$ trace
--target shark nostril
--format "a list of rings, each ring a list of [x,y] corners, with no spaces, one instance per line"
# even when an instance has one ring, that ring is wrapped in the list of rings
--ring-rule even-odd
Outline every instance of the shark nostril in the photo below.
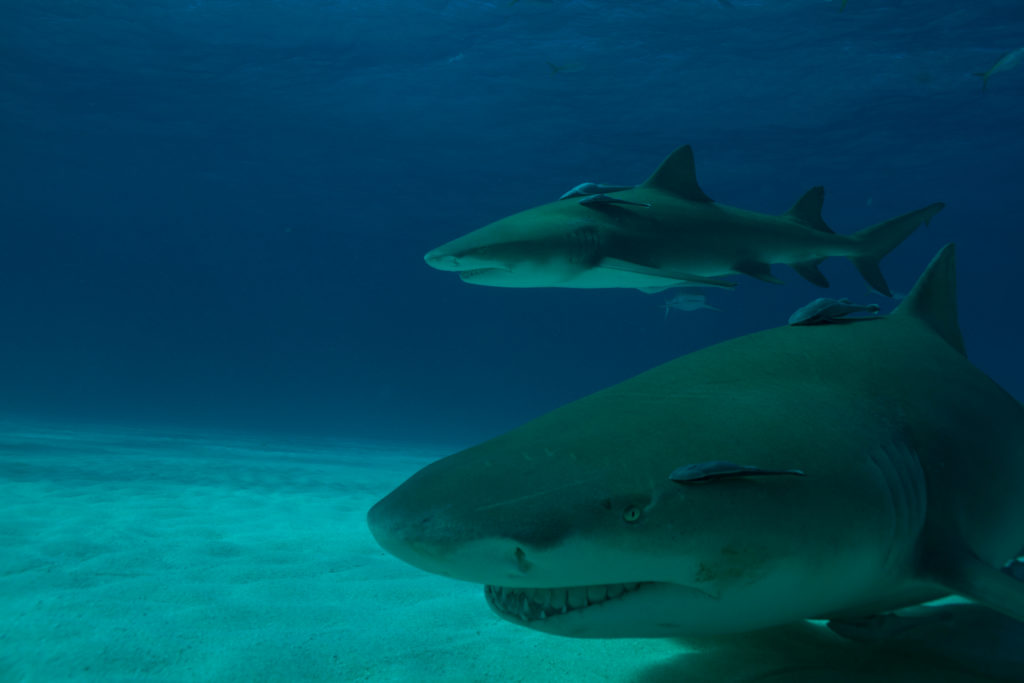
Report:
[[[522,549],[517,547],[515,551],[515,557],[518,570],[525,574],[532,568],[532,564],[526,558],[526,554]]]

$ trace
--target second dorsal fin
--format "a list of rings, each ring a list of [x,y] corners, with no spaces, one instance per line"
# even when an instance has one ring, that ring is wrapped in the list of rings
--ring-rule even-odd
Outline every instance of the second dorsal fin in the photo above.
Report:
[[[821,213],[824,197],[824,187],[816,186],[806,192],[784,215],[816,230],[829,233],[833,233],[821,217]]]

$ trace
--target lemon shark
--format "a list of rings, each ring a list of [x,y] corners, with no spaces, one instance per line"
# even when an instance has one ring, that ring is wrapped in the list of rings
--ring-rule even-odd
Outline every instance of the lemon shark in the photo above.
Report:
[[[807,326],[784,326],[740,337],[684,356],[553,411],[507,433],[426,466],[374,506],[368,513],[369,528],[382,548],[419,569],[485,586],[486,601],[498,615],[516,624],[555,634],[582,637],[660,637],[743,632],[810,618],[855,619],[957,593],[1024,622],[1024,572],[1007,570],[1024,545],[1024,407],[967,360],[956,314],[953,246],[943,248],[906,298],[890,315]]]
[[[651,292],[675,286],[736,286],[722,277],[742,274],[773,283],[782,283],[771,273],[771,264],[787,264],[807,280],[823,288],[830,285],[818,265],[830,256],[848,257],[873,289],[887,296],[892,296],[878,264],[882,258],[945,206],[939,202],[849,235],[836,235],[821,218],[824,188],[813,187],[780,217],[714,203],[697,184],[692,148],[685,146],[675,150],[643,184],[635,187],[583,183],[561,199],[508,216],[428,252],[424,257],[428,265],[440,270],[458,272],[463,281],[474,284],[507,287],[636,288]]]

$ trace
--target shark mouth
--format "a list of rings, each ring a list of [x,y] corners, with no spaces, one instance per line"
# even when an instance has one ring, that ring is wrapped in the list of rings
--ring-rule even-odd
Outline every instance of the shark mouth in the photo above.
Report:
[[[626,583],[564,588],[509,588],[489,585],[485,586],[485,597],[490,607],[499,614],[522,622],[530,622],[559,616],[611,601],[621,599],[627,594],[637,590],[650,582]]]
[[[457,271],[460,278],[465,281],[472,279],[486,273],[491,273],[497,271],[509,271],[505,268],[493,267],[482,267],[484,268],[479,268]]]

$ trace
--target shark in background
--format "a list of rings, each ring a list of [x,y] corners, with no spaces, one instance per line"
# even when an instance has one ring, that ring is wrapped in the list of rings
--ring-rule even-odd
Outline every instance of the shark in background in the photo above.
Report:
[[[1005,72],[1015,68],[1024,60],[1024,46],[1007,52],[1000,56],[997,60],[989,69],[984,72],[976,72],[974,75],[982,79],[982,93],[986,92],[989,79],[996,74],[1001,72]]]
[[[694,352],[555,410],[505,434],[426,466],[378,503],[367,513],[370,530],[384,550],[422,570],[481,585],[491,610],[514,624],[553,634],[578,637],[691,637],[752,631],[810,619],[855,620],[956,594],[1024,622],[1024,573],[1014,561],[1024,549],[1024,407],[968,360],[957,320],[954,249],[943,248],[892,315],[768,329]]]
[[[781,216],[758,213],[716,203],[698,186],[692,150],[688,145],[674,151],[644,183],[635,187],[584,183],[563,195],[561,199],[508,216],[428,252],[424,257],[428,265],[440,270],[457,272],[466,283],[504,287],[633,288],[653,292],[679,286],[735,287],[735,283],[721,278],[743,274],[766,282],[781,283],[771,272],[772,264],[786,264],[816,286],[830,286],[818,265],[832,255],[849,258],[873,290],[890,297],[891,293],[878,263],[920,225],[929,221],[944,205],[939,202],[848,235],[836,235],[822,219],[823,187],[813,187]]]

